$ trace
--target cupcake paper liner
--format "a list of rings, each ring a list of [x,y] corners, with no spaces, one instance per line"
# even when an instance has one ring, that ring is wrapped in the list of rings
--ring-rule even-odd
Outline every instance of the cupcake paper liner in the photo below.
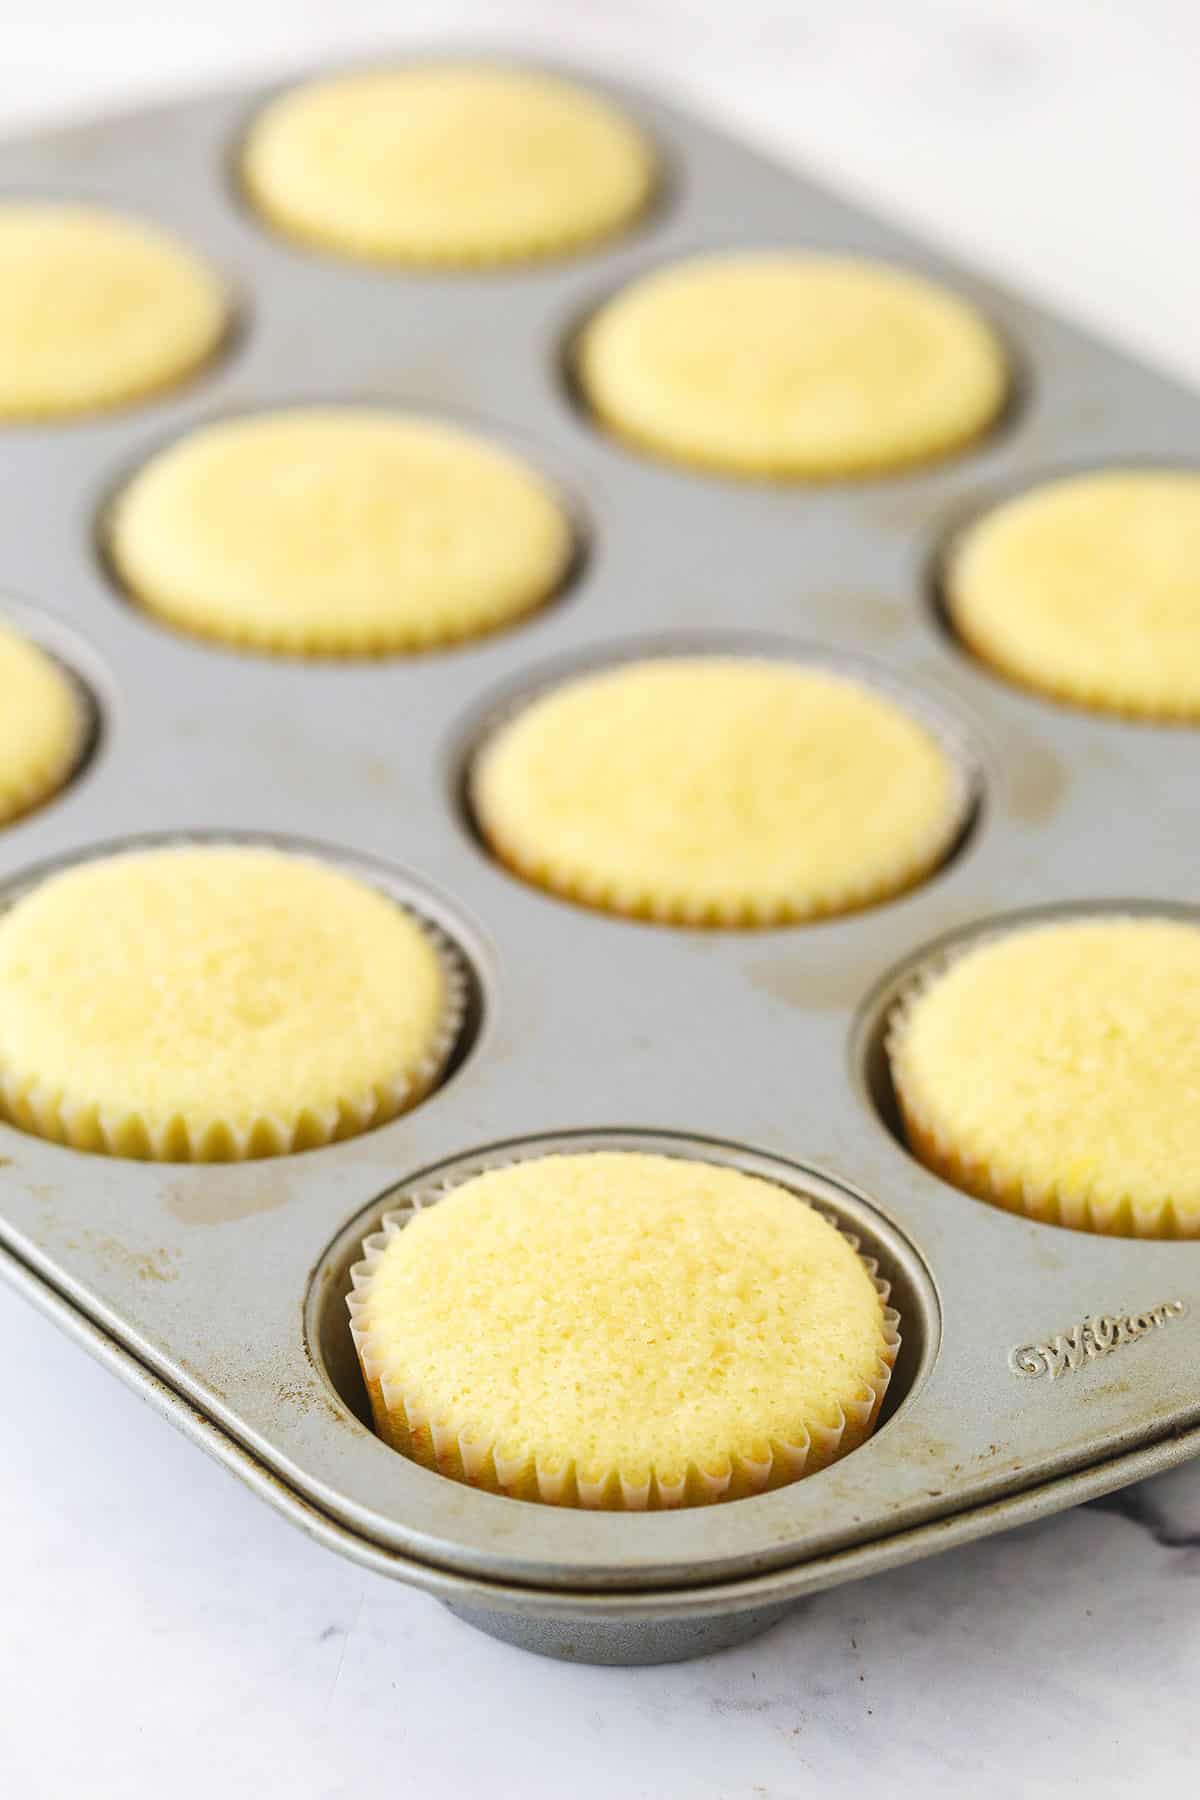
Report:
[[[1166,1239],[1200,1238],[1200,1211],[1187,1211],[1169,1200],[1152,1210],[1136,1205],[1128,1195],[1116,1201],[1092,1194],[1088,1181],[1074,1182],[1067,1176],[1043,1181],[1026,1172],[1019,1179],[979,1146],[952,1138],[933,1119],[927,1106],[900,1075],[902,1044],[917,1005],[964,956],[1022,930],[1020,925],[981,933],[928,958],[910,975],[893,1004],[885,1028],[884,1049],[907,1144],[920,1162],[971,1198],[1038,1221],[1101,1235]],[[1117,912],[1103,916],[1116,921],[1136,916]]]
[[[478,1421],[435,1417],[424,1396],[406,1384],[373,1344],[363,1317],[374,1274],[389,1243],[417,1213],[479,1174],[521,1161],[488,1163],[464,1172],[456,1181],[408,1195],[405,1205],[384,1214],[380,1229],[363,1240],[363,1258],[350,1269],[352,1291],[347,1297],[351,1332],[370,1403],[375,1432],[386,1444],[425,1467],[454,1480],[512,1498],[585,1509],[637,1512],[703,1505],[742,1498],[790,1483],[847,1455],[871,1436],[901,1347],[900,1315],[890,1304],[890,1284],[880,1276],[876,1259],[863,1255],[858,1237],[844,1230],[835,1215],[816,1209],[853,1249],[869,1275],[882,1304],[883,1346],[876,1374],[853,1401],[840,1407],[840,1420],[831,1426],[811,1425],[796,1443],[765,1437],[751,1455],[730,1455],[714,1466],[691,1461],[685,1467],[625,1469],[538,1457],[507,1446]],[[813,1204],[797,1192],[798,1204]]]
[[[429,918],[379,888],[421,931],[438,958],[444,985],[443,1014],[428,1050],[410,1072],[322,1107],[304,1106],[291,1118],[273,1113],[242,1122],[220,1117],[193,1119],[180,1112],[158,1119],[97,1105],[28,1077],[20,1079],[0,1065],[0,1117],[29,1133],[75,1149],[129,1159],[182,1163],[247,1161],[317,1148],[379,1126],[410,1109],[434,1088],[459,1039],[466,1012],[468,991],[466,969],[454,944]],[[162,840],[159,847],[242,847],[248,840],[183,837]],[[29,884],[9,896],[10,906],[33,886]]]
[[[470,245],[461,243],[451,247],[431,237],[409,232],[403,248],[316,228],[276,200],[269,200],[243,177],[243,189],[258,218],[278,235],[330,257],[373,269],[463,274],[572,260],[592,248],[601,246],[634,230],[654,206],[660,184],[652,173],[639,200],[601,223],[541,229],[510,230]]]
[[[1094,677],[1061,675],[1036,666],[1033,659],[998,643],[958,610],[944,581],[945,610],[956,637],[986,669],[1012,685],[1075,710],[1136,722],[1188,725],[1200,724],[1200,692],[1190,699],[1169,690],[1166,680],[1153,687],[1146,682],[1137,690],[1122,683],[1119,675],[1107,682]]]
[[[848,915],[902,895],[930,876],[940,865],[962,829],[968,808],[956,798],[948,808],[946,820],[922,845],[877,870],[869,881],[815,884],[801,901],[768,900],[740,892],[732,885],[726,896],[691,899],[646,885],[616,882],[567,862],[540,855],[521,844],[519,833],[499,828],[493,819],[480,827],[490,848],[501,862],[524,881],[578,905],[617,916],[663,924],[722,929],[765,928]]]
[[[576,345],[571,367],[572,382],[587,413],[607,435],[633,453],[654,461],[674,465],[707,477],[750,486],[823,488],[899,473],[915,472],[970,451],[993,432],[1007,402],[1007,384],[990,410],[981,410],[978,422],[966,429],[914,431],[905,449],[880,449],[876,453],[831,449],[805,459],[769,454],[748,445],[740,452],[708,450],[681,432],[650,428],[632,419],[587,376],[580,343]]]

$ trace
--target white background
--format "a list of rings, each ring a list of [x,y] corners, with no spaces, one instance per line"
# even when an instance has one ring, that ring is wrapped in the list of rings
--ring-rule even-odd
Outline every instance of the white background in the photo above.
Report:
[[[429,1600],[359,1571],[308,1543],[200,1456],[8,1292],[0,1290],[0,1794],[28,1796],[370,1796],[777,1797],[891,1791],[932,1800],[1192,1790],[1200,1747],[1200,1467],[1135,1492],[1120,1512],[1091,1508],[812,1602],[759,1643],[697,1663],[650,1670],[594,1670],[538,1661],[470,1632]],[[366,0],[207,0],[194,6],[90,0],[0,0],[0,132],[237,77],[271,76],[315,56],[479,34],[511,46],[563,50],[663,88],[901,217],[966,256],[1200,383],[1200,6],[1184,0],[738,0],[611,0],[593,10],[577,0],[369,4]]]

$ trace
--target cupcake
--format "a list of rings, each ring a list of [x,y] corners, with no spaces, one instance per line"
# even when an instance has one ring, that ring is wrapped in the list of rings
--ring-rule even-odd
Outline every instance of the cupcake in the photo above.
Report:
[[[969,789],[959,764],[929,728],[877,689],[828,669],[763,659],[701,655],[625,663],[566,681],[520,708],[489,735],[470,769],[469,796],[480,833],[497,857],[521,878],[577,903],[633,917],[683,924],[723,926],[770,925],[845,913],[895,895],[928,875],[949,852],[969,810]]]
[[[967,648],[1002,675],[1026,687],[1096,710],[1161,719],[1200,719],[1200,474],[1181,469],[1108,469],[1049,483],[1020,495],[983,516],[952,545],[943,570],[942,596],[950,621]]]
[[[45,802],[69,780],[84,753],[91,722],[87,704],[76,682],[44,651],[0,622],[0,826]]]
[[[391,1215],[354,1272],[352,1327],[379,1434],[398,1451],[451,1478],[509,1496],[567,1506],[638,1510],[696,1505],[758,1493],[817,1470],[860,1445],[874,1426],[900,1341],[884,1285],[847,1239],[804,1200],[774,1183],[700,1161],[623,1151],[541,1156],[476,1175],[412,1214]]]
[[[919,974],[890,1023],[887,1051],[907,1141],[922,1162],[966,1193],[1036,1219],[1088,1231],[1143,1237],[1200,1237],[1200,1119],[1193,1100],[1200,1089],[1200,927],[1171,918],[1090,916],[1019,928],[980,941]]]
[[[89,414],[133,402],[183,382],[213,355],[229,324],[226,292],[210,268],[177,240],[149,224],[91,207],[7,200],[0,203],[0,422],[51,420]]]
[[[227,644],[304,655],[371,655],[420,650],[483,634],[511,624],[546,602],[565,579],[574,546],[568,518],[542,481],[516,458],[465,431],[422,418],[373,408],[297,409],[250,416],[203,427],[151,459],[118,496],[105,523],[108,553],[117,577],[137,604],[170,626]]]
[[[617,437],[656,456],[736,476],[819,480],[893,470],[960,451],[989,428],[1005,403],[1007,376],[1004,354],[990,326],[958,296],[908,271],[861,259],[804,252],[764,251],[708,256],[675,264],[642,277],[598,309],[576,345],[575,371],[583,399],[601,424]]]
[[[78,863],[34,886],[0,918],[0,1111],[13,1125],[78,1149],[168,1162],[235,1160],[309,1148],[365,1131],[414,1105],[436,1081],[455,1039],[462,1010],[461,973],[436,933],[374,887],[302,856],[252,847],[189,845],[120,853]]]
[[[288,91],[265,108],[249,132],[242,162],[242,180],[252,204],[273,227],[295,240],[338,255],[371,262],[429,267],[504,264],[558,255],[606,238],[631,223],[647,205],[655,180],[654,158],[641,133],[620,111],[576,84],[543,73],[467,63],[425,64],[340,74]]]

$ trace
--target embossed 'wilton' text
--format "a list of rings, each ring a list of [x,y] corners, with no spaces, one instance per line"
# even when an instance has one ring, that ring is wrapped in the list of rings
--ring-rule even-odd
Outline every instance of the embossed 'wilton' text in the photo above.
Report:
[[[1046,1342],[1015,1347],[1009,1352],[1009,1367],[1017,1374],[1030,1377],[1047,1376],[1052,1380],[1122,1346],[1136,1341],[1147,1333],[1166,1324],[1186,1311],[1184,1301],[1177,1298],[1137,1314],[1088,1316]]]

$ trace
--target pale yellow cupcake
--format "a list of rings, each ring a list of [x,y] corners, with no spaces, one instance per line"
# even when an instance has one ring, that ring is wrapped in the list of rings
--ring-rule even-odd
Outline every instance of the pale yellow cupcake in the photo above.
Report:
[[[1027,927],[984,941],[924,977],[898,1008],[888,1039],[891,1070],[908,1141],[922,1161],[966,1192],[1034,1218],[1089,1231],[1148,1237],[1200,1237],[1200,927],[1167,918],[1107,916]]]
[[[513,1496],[561,1505],[641,1510],[734,1499],[795,1480],[848,1453],[871,1433],[898,1348],[897,1320],[872,1264],[809,1204],[772,1182],[699,1161],[625,1152],[543,1156],[477,1175],[412,1215],[392,1217],[353,1274],[352,1323],[378,1430],[393,1447],[452,1478]]]
[[[615,435],[658,456],[735,475],[764,478],[831,479],[899,468],[961,450],[988,429],[1004,405],[1008,380],[1003,350],[985,319],[953,293],[906,270],[857,258],[801,252],[765,251],[709,256],[672,265],[639,279],[599,309],[580,335],[574,362],[583,397],[597,418]]]
[[[32,888],[0,921],[0,1105],[6,1118],[24,1129],[83,1150],[168,1161],[238,1160],[308,1148],[364,1131],[413,1106],[433,1085],[452,1046],[462,1014],[461,976],[447,948],[396,903],[355,878],[297,855],[260,848],[181,846],[115,854],[75,865]]]
[[[539,477],[514,457],[469,433],[428,419],[380,410],[347,407],[291,410],[246,417],[203,427],[153,458],[118,495],[106,522],[108,551],[116,573],[132,597],[147,610],[183,631],[259,650],[318,655],[367,655],[419,650],[483,634],[513,623],[554,596],[569,567],[574,539],[563,509]]]
[[[984,516],[953,545],[943,573],[943,600],[955,630],[976,655],[1015,682],[1090,708],[1160,719],[1200,719],[1200,472],[1147,468],[1104,470],[1050,483],[1018,496]]]
[[[718,926],[769,925],[847,912],[894,895],[926,876],[947,854],[969,810],[968,784],[958,763],[922,723],[867,684],[819,667],[746,657],[692,656],[627,663],[572,679],[533,700],[491,734],[476,757],[470,776],[470,799],[481,834],[499,858],[527,880],[587,906],[647,919]]]
[[[230,305],[221,283],[207,265],[182,243],[147,223],[91,207],[8,200],[0,203],[0,422],[52,420],[101,411],[133,402],[184,381],[212,356],[228,326]]]
[[[74,681],[42,649],[0,622],[0,825],[47,801],[71,777],[83,754],[91,724],[87,705]]]
[[[498,264],[562,254],[606,237],[631,223],[646,206],[655,181],[655,159],[641,133],[621,112],[585,88],[543,73],[467,63],[432,63],[340,74],[291,90],[267,106],[249,133],[241,166],[246,193],[265,218],[286,235],[335,254],[369,261],[432,267]]]

